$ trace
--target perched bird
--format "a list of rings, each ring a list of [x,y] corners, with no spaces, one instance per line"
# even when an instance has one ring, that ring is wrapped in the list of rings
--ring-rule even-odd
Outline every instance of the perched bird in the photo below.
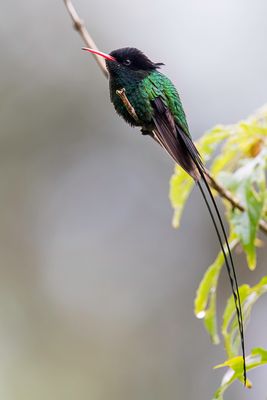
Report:
[[[238,324],[240,335],[243,360],[243,368],[244,384],[246,384],[246,372],[245,351],[243,322],[241,304],[235,269],[224,225],[206,178],[207,174],[199,153],[192,140],[183,108],[179,95],[173,83],[163,74],[158,70],[165,64],[152,62],[143,52],[135,48],[127,47],[112,51],[109,55],[94,49],[84,48],[82,49],[105,58],[109,77],[110,98],[118,114],[130,125],[140,127],[142,135],[149,135],[161,145],[173,159],[179,165],[194,179],[200,190],[212,219],[225,260],[235,303]],[[135,112],[130,111],[126,103],[117,93],[123,89],[127,100]],[[223,240],[227,246],[224,250]],[[211,205],[206,194],[208,194]]]

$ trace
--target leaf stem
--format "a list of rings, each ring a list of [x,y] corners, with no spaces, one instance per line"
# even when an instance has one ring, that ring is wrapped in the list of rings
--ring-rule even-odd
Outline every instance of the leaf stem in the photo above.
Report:
[[[238,199],[233,196],[232,193],[225,188],[217,181],[210,175],[209,171],[206,170],[206,175],[212,188],[216,190],[220,196],[221,197],[227,200],[233,207],[238,209],[243,212],[246,211],[245,207],[240,203]],[[261,219],[259,223],[259,227],[261,231],[267,234],[267,222],[262,219]]]

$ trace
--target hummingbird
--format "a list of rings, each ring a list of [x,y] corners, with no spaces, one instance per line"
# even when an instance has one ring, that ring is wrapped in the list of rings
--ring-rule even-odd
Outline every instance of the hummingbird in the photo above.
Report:
[[[140,128],[142,135],[148,135],[164,148],[172,159],[192,177],[199,188],[211,217],[224,257],[234,299],[239,330],[243,362],[243,376],[245,386],[247,378],[245,355],[245,346],[243,321],[241,303],[235,268],[223,221],[207,180],[208,175],[200,155],[191,137],[186,117],[179,94],[175,86],[168,77],[158,70],[165,64],[151,61],[139,48],[127,47],[114,50],[107,54],[95,49],[83,47],[84,50],[102,57],[105,59],[109,80],[110,99],[114,106],[116,111],[126,122],[132,126]],[[135,113],[129,112],[129,108],[118,94],[122,90]],[[225,240],[226,251],[223,244]]]

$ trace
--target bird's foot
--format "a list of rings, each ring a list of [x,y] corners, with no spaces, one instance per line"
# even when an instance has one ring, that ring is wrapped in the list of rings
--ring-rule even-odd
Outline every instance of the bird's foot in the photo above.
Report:
[[[144,128],[141,129],[141,134],[144,135],[151,135],[151,131],[148,130]]]

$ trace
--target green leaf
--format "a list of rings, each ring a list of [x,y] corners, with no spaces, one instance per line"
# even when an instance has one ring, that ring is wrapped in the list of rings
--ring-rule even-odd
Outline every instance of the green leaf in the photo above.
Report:
[[[176,165],[174,173],[170,180],[170,184],[169,197],[174,213],[172,223],[173,227],[178,228],[180,224],[180,221],[184,206],[190,194],[194,184],[193,180],[180,166]],[[230,134],[223,128],[218,126],[208,132],[202,137],[197,146],[204,160],[207,161],[221,141],[226,138]]]
[[[216,157],[211,166],[211,172],[214,177],[228,165],[236,156],[236,150],[234,147],[226,151],[224,151]]]
[[[242,357],[235,357],[229,359],[222,364],[220,364],[214,368],[229,367],[223,378],[220,386],[213,396],[213,400],[223,400],[223,395],[226,389],[237,379],[242,381],[243,373],[243,362]],[[247,372],[257,367],[267,364],[267,350],[262,348],[253,348],[250,355],[246,357]],[[247,383],[247,387],[251,389],[252,385],[248,379]]]
[[[217,126],[212,129],[203,135],[201,139],[197,142],[197,147],[204,161],[208,161],[220,143],[228,137],[229,137],[230,133],[224,126]]]
[[[223,126],[216,126],[212,129],[203,135],[201,139],[196,144],[198,149],[205,163],[209,161],[214,154],[215,150],[223,143],[219,153],[212,163],[211,170],[214,178],[223,171],[226,172],[235,170],[239,165],[240,160],[249,157],[253,159],[259,153],[266,143],[267,131],[267,106],[261,109],[252,117],[233,125]],[[169,198],[174,209],[173,226],[178,228],[180,223],[180,219],[186,202],[193,186],[193,182],[183,170],[177,165],[175,171],[171,179],[170,184]],[[247,246],[248,263],[252,268],[255,264],[255,248],[251,245]],[[251,234],[250,244],[252,243],[253,234]],[[245,221],[240,221],[242,226],[245,224]]]
[[[236,124],[225,126],[218,126],[206,133],[197,143],[197,147],[202,157],[204,162],[210,161],[216,152],[211,168],[212,174],[230,193],[245,208],[245,212],[234,209],[228,201],[224,199],[224,203],[227,213],[227,218],[230,225],[231,239],[230,243],[231,247],[240,242],[246,255],[248,265],[250,269],[254,269],[256,265],[256,249],[255,245],[258,241],[257,236],[260,220],[267,216],[267,194],[265,178],[267,159],[267,105],[253,116]],[[213,264],[209,267],[198,288],[195,301],[195,313],[197,317],[203,319],[205,327],[214,343],[219,343],[216,315],[216,294],[219,275],[224,262],[223,254],[220,252]],[[228,301],[224,314],[222,328],[228,359],[222,366],[230,367],[225,375],[221,386],[216,393],[214,399],[223,399],[223,393],[235,379],[242,379],[243,371],[243,361],[241,356],[237,357],[240,341],[234,301],[232,296]],[[178,227],[185,204],[195,182],[177,165],[170,182],[170,201],[174,209],[173,226]],[[253,304],[262,294],[266,292],[267,284],[265,276],[258,284],[251,288],[247,285],[240,286],[240,292],[244,321],[247,325]],[[266,349],[254,349],[250,356],[246,357],[248,370],[266,363]]]
[[[228,300],[224,313],[223,318],[222,328],[222,332],[224,339],[225,347],[227,354],[229,358],[234,357],[238,354],[240,343],[240,339],[238,325],[236,317],[236,311],[233,296],[231,296]],[[261,279],[259,283],[252,287],[248,285],[243,285],[239,288],[240,298],[242,306],[243,316],[243,322],[245,326],[247,324],[251,314],[252,307],[255,303],[261,296],[267,292],[267,275]]]
[[[259,222],[262,216],[266,197],[265,169],[266,165],[266,149],[263,149],[255,158],[243,160],[242,166],[233,173],[232,174],[225,172],[219,175],[220,180],[226,188],[233,192],[235,197],[237,197],[246,210],[245,212],[235,209],[230,211],[230,220],[233,229],[240,240],[247,257],[248,266],[252,271],[256,266],[256,247],[255,249],[256,238]]]
[[[194,182],[192,178],[183,170],[180,167],[176,166],[175,170],[175,174],[171,177],[170,184],[170,189],[169,196],[172,206],[174,210],[174,214],[172,223],[175,228],[179,227],[181,217],[184,207],[186,201],[191,192]]]
[[[222,267],[224,264],[224,256],[221,250],[213,264],[209,267],[204,276],[197,290],[195,301],[195,307],[194,311],[197,318],[201,319],[204,318],[204,324],[206,329],[210,336],[213,343],[218,344],[220,340],[217,329],[216,310],[216,293],[218,282],[219,275]],[[231,236],[229,239],[229,243],[230,249],[234,248],[238,241]],[[226,255],[228,251],[225,249]]]

